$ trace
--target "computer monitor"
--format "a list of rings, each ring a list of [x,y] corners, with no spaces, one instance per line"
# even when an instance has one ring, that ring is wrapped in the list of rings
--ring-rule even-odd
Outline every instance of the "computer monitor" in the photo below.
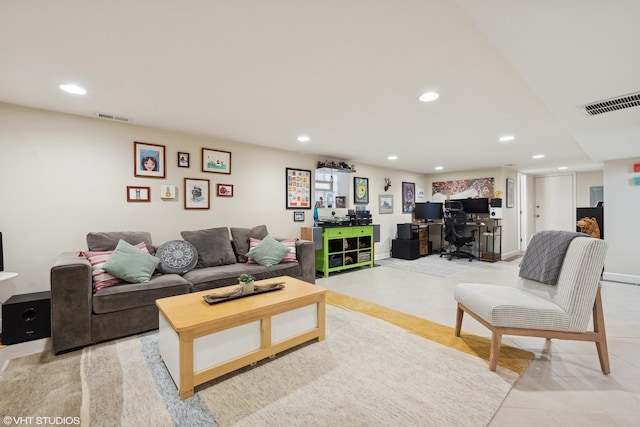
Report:
[[[414,216],[414,220],[417,221],[426,221],[427,219],[427,203],[415,203]]]
[[[435,202],[427,202],[425,203],[415,203],[414,218],[415,221],[428,221],[439,220],[443,218],[443,203]]]
[[[430,220],[439,220],[443,219],[443,203],[439,202],[428,202],[427,205],[427,219]]]
[[[462,203],[465,213],[470,214],[487,214],[490,212],[489,205],[489,198],[468,198],[458,200]]]

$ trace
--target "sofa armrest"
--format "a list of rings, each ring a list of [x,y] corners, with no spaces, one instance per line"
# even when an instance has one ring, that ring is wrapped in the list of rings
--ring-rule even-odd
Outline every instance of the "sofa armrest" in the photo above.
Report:
[[[78,256],[78,252],[65,252],[57,259],[50,272],[51,298],[51,328],[54,354],[91,344],[92,285],[91,266],[88,260],[82,256]]]
[[[316,271],[315,262],[315,249],[313,241],[305,240],[296,240],[296,256],[300,264],[302,271],[302,280],[310,283],[315,284]]]

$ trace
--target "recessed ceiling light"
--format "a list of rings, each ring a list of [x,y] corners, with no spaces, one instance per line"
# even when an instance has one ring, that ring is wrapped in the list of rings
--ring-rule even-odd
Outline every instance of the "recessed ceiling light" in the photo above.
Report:
[[[437,166],[433,169],[438,170],[442,170],[445,168],[442,166]]]
[[[301,135],[303,136],[299,136],[297,139],[298,142],[308,142],[310,141],[310,137],[305,135]]]
[[[388,160],[397,160],[398,158],[398,156],[394,155],[390,155],[389,157],[388,155]]]
[[[500,142],[509,142],[514,140],[516,138],[512,135],[503,135],[505,136],[501,136],[499,139]]]
[[[71,94],[84,95],[87,93],[87,90],[82,87],[79,86],[74,84],[61,84],[57,86],[62,90]]]
[[[560,170],[565,170],[569,168],[566,166],[562,166],[557,168]]]
[[[534,159],[538,159],[543,158],[546,156],[543,154],[536,154],[538,155],[533,155],[532,158]]]
[[[418,98],[421,102],[430,102],[435,100],[439,98],[439,94],[435,92],[427,92],[423,94]]]

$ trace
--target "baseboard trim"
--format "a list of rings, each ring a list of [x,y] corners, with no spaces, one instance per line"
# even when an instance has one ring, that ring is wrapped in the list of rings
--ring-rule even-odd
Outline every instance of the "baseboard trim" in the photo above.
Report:
[[[607,281],[619,282],[637,285],[640,285],[640,276],[606,272],[606,270],[603,274],[603,279]]]

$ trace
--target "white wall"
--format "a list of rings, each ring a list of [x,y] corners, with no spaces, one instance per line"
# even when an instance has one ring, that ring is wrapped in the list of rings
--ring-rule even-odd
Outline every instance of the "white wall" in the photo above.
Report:
[[[247,227],[265,223],[274,236],[300,236],[300,227],[313,225],[312,211],[307,209],[304,223],[293,222],[293,210],[285,210],[285,167],[314,170],[320,157],[250,145],[219,139],[14,106],[0,103],[0,229],[4,236],[5,270],[18,272],[19,276],[0,285],[0,302],[12,295],[49,290],[49,269],[61,252],[86,250],[85,234],[92,231],[150,231],[155,245],[180,237],[180,231],[223,226]],[[395,235],[397,223],[411,221],[411,214],[401,214],[401,181],[416,182],[417,187],[423,186],[423,175],[356,164],[357,172],[351,175],[369,178],[371,211],[375,222],[381,224],[381,243],[376,245],[376,257],[388,255],[391,240]],[[134,178],[133,153],[134,141],[166,145],[167,171],[165,179]],[[211,209],[201,211],[183,209],[184,177],[209,179],[212,190],[219,183],[234,184],[234,198],[211,197]],[[200,160],[202,147],[232,152],[231,175],[201,172]],[[395,208],[393,214],[378,215],[378,194],[384,193],[384,177],[391,177],[392,185],[387,194],[394,194]],[[126,185],[151,186],[151,203],[127,203]],[[160,200],[160,184],[175,184],[178,189],[178,199]],[[177,168],[177,151],[190,153],[190,168]],[[353,182],[351,178],[349,193],[352,202]]]
[[[588,172],[580,172],[576,173],[576,207],[590,207],[590,187],[597,186],[603,186],[603,171],[590,171]]]
[[[605,279],[631,283],[640,284],[640,266],[638,253],[638,243],[640,239],[640,222],[637,217],[640,210],[640,185],[634,185],[633,178],[640,177],[640,173],[633,173],[633,165],[640,163],[640,157],[622,160],[608,161],[604,162],[604,219],[606,227],[605,239],[609,244],[605,266]]]

